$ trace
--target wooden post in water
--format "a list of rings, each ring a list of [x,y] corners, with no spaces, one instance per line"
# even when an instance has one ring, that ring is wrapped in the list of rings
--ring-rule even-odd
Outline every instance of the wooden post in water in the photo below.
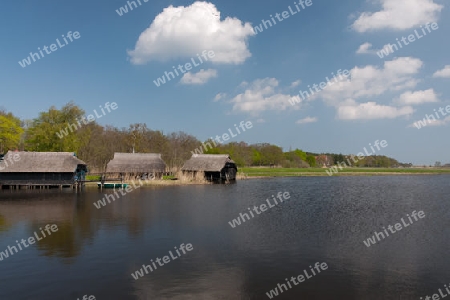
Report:
[[[105,179],[105,174],[102,174],[101,177],[100,186],[101,192],[103,189],[103,187]]]

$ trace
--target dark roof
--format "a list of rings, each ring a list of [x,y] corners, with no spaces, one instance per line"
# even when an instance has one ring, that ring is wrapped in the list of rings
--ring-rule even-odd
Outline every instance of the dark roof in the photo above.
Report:
[[[224,168],[227,163],[231,163],[235,165],[234,161],[230,157],[228,154],[193,154],[191,158],[187,161],[182,168],[182,171],[199,171],[216,172],[220,172]]]
[[[84,165],[86,168],[86,163],[76,157],[73,152],[17,152],[9,151],[0,162],[0,172],[5,173],[74,173],[79,165]],[[15,157],[17,161],[14,160],[14,155],[16,155]]]
[[[113,159],[108,163],[106,171],[108,173],[134,173],[157,172],[164,172],[166,167],[165,162],[161,159],[161,154],[151,153],[115,153]]]

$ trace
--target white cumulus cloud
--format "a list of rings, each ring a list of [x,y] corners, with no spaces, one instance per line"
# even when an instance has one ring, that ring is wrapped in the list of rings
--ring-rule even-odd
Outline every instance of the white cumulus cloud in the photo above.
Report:
[[[395,102],[401,105],[421,105],[419,104],[438,102],[438,97],[433,89],[427,89],[429,90],[416,91],[414,92],[408,91],[402,94],[401,94],[399,98],[395,99]]]
[[[450,116],[447,117],[443,119],[439,119],[433,120],[428,121],[427,127],[428,126],[444,126],[450,123]]]
[[[376,53],[379,57],[380,55],[382,56],[379,58],[384,58],[383,57],[393,53],[395,51],[394,50],[390,44],[388,44],[384,45],[382,49],[375,49],[371,43],[366,42],[360,46],[356,52],[356,54],[371,54],[375,55]]]
[[[194,58],[205,50],[214,51],[215,55],[210,61],[217,63],[238,64],[242,63],[251,56],[247,42],[248,38],[254,34],[250,23],[244,23],[237,18],[227,17],[221,21],[220,13],[213,3],[198,1],[189,6],[167,7],[154,19],[149,28],[141,33],[134,49],[128,51],[132,64],[144,64],[152,60],[165,61],[180,58]]]
[[[433,75],[434,78],[450,78],[450,65],[446,65],[444,68],[444,69],[436,71]]]
[[[309,117],[308,115],[308,117],[301,119],[297,121],[296,120],[296,124],[302,124],[313,123],[318,121],[317,117]]]
[[[414,110],[411,106],[407,106],[399,108],[391,106],[384,105],[380,105],[374,102],[369,102],[356,105],[350,105],[340,106],[338,109],[338,118],[342,120],[380,119],[391,119],[396,118],[402,116],[407,116],[413,114]]]
[[[328,83],[326,88],[312,96],[313,99],[321,98],[328,105],[336,108],[337,112],[337,118],[343,120],[372,119],[378,119],[393,118],[411,115],[414,111],[411,105],[433,100],[434,91],[420,91],[410,94],[404,91],[414,89],[420,80],[415,77],[418,75],[423,63],[420,59],[409,57],[400,57],[389,61],[385,61],[382,66],[368,65],[354,68],[350,70],[350,76],[346,79],[335,82]],[[401,90],[404,93],[399,97],[397,101],[393,101],[393,97],[385,94],[398,94]],[[385,101],[393,103],[386,105]]]
[[[371,50],[372,46],[372,44],[367,42],[361,45],[360,46],[356,52],[358,54],[372,54],[373,52],[373,50]]]
[[[218,77],[217,76],[217,70],[213,69],[206,69],[208,70],[201,69],[199,72],[195,73],[188,72],[184,74],[181,80],[179,81],[183,84],[190,85],[200,85],[204,84],[210,80],[212,78]]]
[[[382,7],[381,11],[373,12],[362,12],[352,26],[353,29],[359,32],[364,32],[383,29],[405,30],[420,26],[429,22],[436,22],[443,7],[443,6],[434,2],[434,0],[376,0]]]
[[[421,120],[419,120],[413,123],[406,127],[413,128],[421,128],[431,126],[436,127],[440,126],[444,126],[450,123],[450,116],[447,117],[443,119],[436,119],[436,117],[433,113],[428,116]]]
[[[228,95],[225,93],[218,93],[214,98],[214,100],[212,101],[217,102],[226,97]]]
[[[297,80],[293,82],[292,82],[290,87],[293,88],[299,86],[301,84],[301,80]]]
[[[233,111],[240,112],[245,112],[255,114],[255,115],[261,112],[269,110],[276,111],[281,111],[291,109],[299,109],[300,105],[292,106],[289,101],[294,99],[299,102],[302,102],[298,95],[293,96],[279,92],[279,83],[277,79],[273,78],[265,78],[263,79],[258,79],[251,83],[246,83],[246,90],[242,93],[234,97],[231,101],[233,105]]]
[[[351,99],[356,100],[362,98],[377,96],[381,95],[388,91],[396,91],[404,89],[410,89],[415,87],[419,81],[414,76],[418,74],[423,63],[420,59],[409,57],[402,57],[389,61],[385,61],[382,68],[373,65],[369,65],[362,67],[356,67],[350,70],[350,76],[349,80],[342,80],[336,83],[328,83],[327,87],[322,91],[312,97],[321,97],[328,105],[338,105],[344,101]]]

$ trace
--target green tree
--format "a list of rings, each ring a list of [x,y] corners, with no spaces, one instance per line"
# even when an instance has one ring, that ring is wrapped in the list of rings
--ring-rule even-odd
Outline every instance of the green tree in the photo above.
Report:
[[[315,167],[316,165],[316,160],[314,156],[312,155],[307,155],[306,160],[306,161],[310,166],[311,167]]]
[[[53,106],[46,112],[41,112],[38,118],[34,119],[30,125],[26,133],[27,141],[26,146],[28,150],[35,151],[58,151],[77,152],[80,146],[79,136],[77,136],[77,132],[85,125],[80,121],[85,112],[71,101],[59,110]]]
[[[217,146],[214,146],[214,142],[215,143],[212,139],[208,139],[202,144],[207,146],[205,151],[205,147],[202,147],[204,155],[205,154],[223,154],[223,151],[226,151],[220,148],[222,147],[216,143]],[[211,144],[211,148],[210,146]]]
[[[24,131],[21,125],[21,121],[10,113],[7,113],[3,111],[0,111],[0,153],[4,153],[11,149],[18,148],[21,140],[21,137]]]
[[[262,165],[278,165],[282,162],[284,157],[283,153],[282,148],[274,145],[268,144],[261,144],[263,145],[258,145],[259,149],[258,149],[261,154],[261,159]]]
[[[307,161],[307,154],[303,151],[299,149],[297,149],[293,151],[293,154],[299,157],[301,160],[306,161]]]
[[[261,165],[261,154],[258,150],[254,149],[252,149],[252,165],[256,166]]]
[[[311,166],[307,160],[307,156],[312,156],[313,159],[308,159],[315,164],[315,159],[313,155],[308,154],[301,150],[297,149],[293,151],[285,152],[284,155],[283,167],[292,168],[306,168],[310,166]]]

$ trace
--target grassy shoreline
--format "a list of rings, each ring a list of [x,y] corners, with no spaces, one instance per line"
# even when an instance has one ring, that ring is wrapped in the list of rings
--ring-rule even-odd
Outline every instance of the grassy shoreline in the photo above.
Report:
[[[237,180],[253,179],[273,177],[296,177],[319,176],[329,176],[327,173],[325,168],[276,168],[254,167],[239,168]],[[450,174],[450,169],[422,168],[345,168],[336,173],[332,176],[378,176],[401,175],[431,175]],[[206,181],[201,181],[173,180],[169,180],[155,180],[143,181],[143,186],[172,186],[197,185],[212,184]],[[87,182],[85,186],[92,187],[97,187],[97,182]],[[131,183],[131,181],[125,181],[125,183]],[[90,178],[90,180],[96,180],[94,178]]]
[[[315,176],[329,176],[326,171],[330,169],[320,168],[263,168],[250,167],[246,168],[239,168],[238,179],[253,178],[276,177],[292,177]],[[376,175],[380,176],[385,175],[429,175],[450,174],[450,169],[420,168],[345,168],[336,173],[332,176],[369,176]]]

